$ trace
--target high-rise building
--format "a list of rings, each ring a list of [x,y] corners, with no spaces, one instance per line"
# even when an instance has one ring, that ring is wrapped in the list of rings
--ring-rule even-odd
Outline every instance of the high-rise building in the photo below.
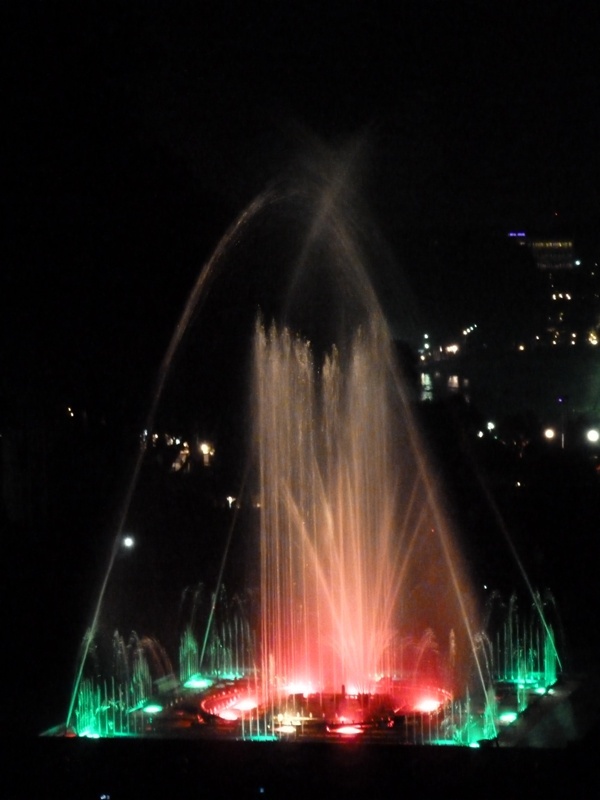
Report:
[[[520,245],[529,249],[541,280],[540,287],[539,307],[543,321],[537,337],[538,342],[554,345],[575,345],[585,343],[596,344],[598,337],[599,310],[597,284],[594,271],[584,267],[576,256],[573,241],[567,237],[528,237],[525,232],[510,232],[509,237]]]
[[[527,239],[527,243],[531,250],[534,259],[538,269],[555,271],[569,269],[574,269],[576,265],[576,261],[574,253],[573,242],[567,239]]]

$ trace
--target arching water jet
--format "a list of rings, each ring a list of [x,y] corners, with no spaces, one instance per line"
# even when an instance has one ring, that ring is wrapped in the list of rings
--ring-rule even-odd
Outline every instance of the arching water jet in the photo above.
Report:
[[[266,304],[247,297],[245,346],[251,345],[252,379],[242,390],[251,409],[250,438],[257,481],[245,495],[255,497],[260,521],[260,611],[251,602],[241,612],[222,620],[221,602],[224,559],[210,588],[210,612],[203,633],[188,623],[181,632],[179,680],[137,668],[135,706],[126,710],[139,720],[144,703],[161,690],[175,716],[193,704],[192,724],[200,716],[242,725],[242,736],[273,735],[290,727],[347,735],[345,730],[371,724],[403,726],[415,740],[417,727],[444,730],[443,739],[466,743],[452,733],[454,722],[440,720],[441,709],[450,709],[450,720],[479,716],[486,735],[493,735],[493,665],[482,669],[477,605],[457,539],[445,509],[441,484],[424,446],[409,385],[367,271],[355,219],[346,211],[344,180],[286,192],[271,191],[254,202],[224,238],[195,285],[162,364],[146,428],[151,430],[171,367],[217,276],[226,274],[234,255],[246,276],[243,244],[260,232],[271,247],[271,222],[265,210],[280,211],[284,230],[292,214],[304,213],[300,236],[278,234],[282,258],[274,295]],[[108,702],[111,691],[79,691],[113,567],[114,551],[99,597],[68,715],[94,716],[89,707],[100,696],[102,709],[120,706],[123,692]],[[123,528],[144,455],[141,451],[123,508],[118,532]],[[143,718],[135,730],[169,730],[155,709],[152,725]],[[236,519],[232,514],[224,551],[228,553]]]

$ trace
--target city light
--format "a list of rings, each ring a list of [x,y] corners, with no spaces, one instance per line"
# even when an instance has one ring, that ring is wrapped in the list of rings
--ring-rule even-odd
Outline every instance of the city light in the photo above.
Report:
[[[546,428],[544,431],[544,437],[549,440],[550,440],[554,439],[556,435],[556,431],[552,428]]]
[[[593,428],[593,429],[588,430],[586,436],[589,442],[592,443],[596,443],[599,441],[600,437],[600,433],[597,429]]]
[[[210,466],[210,460],[215,454],[215,450],[211,444],[207,442],[203,442],[199,444],[199,450],[203,457],[203,462],[204,466]]]

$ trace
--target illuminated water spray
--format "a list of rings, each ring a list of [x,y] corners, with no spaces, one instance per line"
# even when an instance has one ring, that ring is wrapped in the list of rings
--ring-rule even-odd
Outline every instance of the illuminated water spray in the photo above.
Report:
[[[256,325],[253,364],[253,440],[258,460],[261,514],[261,653],[263,693],[285,693],[288,686],[310,692],[337,691],[368,693],[381,690],[383,682],[434,684],[450,691],[473,667],[472,626],[477,624],[470,586],[438,495],[438,489],[419,434],[410,395],[384,315],[368,277],[352,210],[348,208],[346,172],[342,171],[318,193],[306,239],[294,267],[283,321]],[[323,295],[330,299],[324,314],[306,324],[306,308],[318,307]]]
[[[200,310],[206,311],[209,289],[231,270],[248,279],[243,244],[249,243],[252,264],[260,260],[253,249],[260,235],[281,260],[274,291],[268,302],[250,297],[244,341],[252,369],[245,391],[250,412],[249,436],[257,483],[248,490],[260,515],[260,608],[256,616],[223,601],[222,575],[232,536],[245,535],[231,522],[217,584],[209,588],[210,612],[203,636],[188,623],[180,633],[178,678],[165,657],[157,660],[147,638],[135,639],[118,674],[100,676],[93,662],[105,607],[117,552],[144,456],[141,451],[122,508],[117,536],[80,659],[66,726],[83,735],[141,734],[170,729],[191,715],[190,725],[201,727],[210,721],[240,722],[242,736],[283,735],[309,729],[318,734],[351,735],[379,725],[401,726],[400,740],[465,743],[495,736],[498,713],[493,681],[520,682],[525,670],[535,670],[538,682],[549,683],[555,676],[553,635],[548,627],[525,634],[511,613],[511,626],[495,639],[482,635],[477,606],[436,473],[420,435],[415,407],[383,312],[370,281],[359,234],[364,220],[353,212],[345,169],[335,169],[330,177],[301,182],[292,189],[271,189],[256,200],[230,229],[203,270],[189,298],[160,369],[146,428],[150,431],[176,354]],[[262,290],[262,282],[250,275],[250,286]]]
[[[386,680],[438,685],[450,691],[465,661],[473,610],[469,590],[426,472],[412,415],[398,375],[392,343],[380,312],[375,308],[366,326],[358,328],[344,353],[334,347],[319,365],[308,342],[285,329],[256,327],[254,360],[255,436],[259,455],[261,523],[262,669],[264,692],[347,690],[351,694],[373,692]],[[428,631],[432,633],[426,653],[411,645]],[[457,661],[457,635],[461,652]]]

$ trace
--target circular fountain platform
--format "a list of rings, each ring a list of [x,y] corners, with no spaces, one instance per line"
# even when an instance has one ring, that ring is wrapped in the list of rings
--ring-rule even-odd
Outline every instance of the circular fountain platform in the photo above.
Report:
[[[217,728],[225,728],[253,739],[252,732],[276,738],[294,736],[312,737],[358,735],[370,732],[390,730],[406,724],[409,717],[413,721],[427,719],[429,724],[451,701],[451,694],[444,689],[405,680],[381,680],[372,692],[349,692],[343,687],[337,692],[283,693],[264,696],[259,686],[254,681],[240,680],[217,686],[207,692],[199,703],[202,718]]]

